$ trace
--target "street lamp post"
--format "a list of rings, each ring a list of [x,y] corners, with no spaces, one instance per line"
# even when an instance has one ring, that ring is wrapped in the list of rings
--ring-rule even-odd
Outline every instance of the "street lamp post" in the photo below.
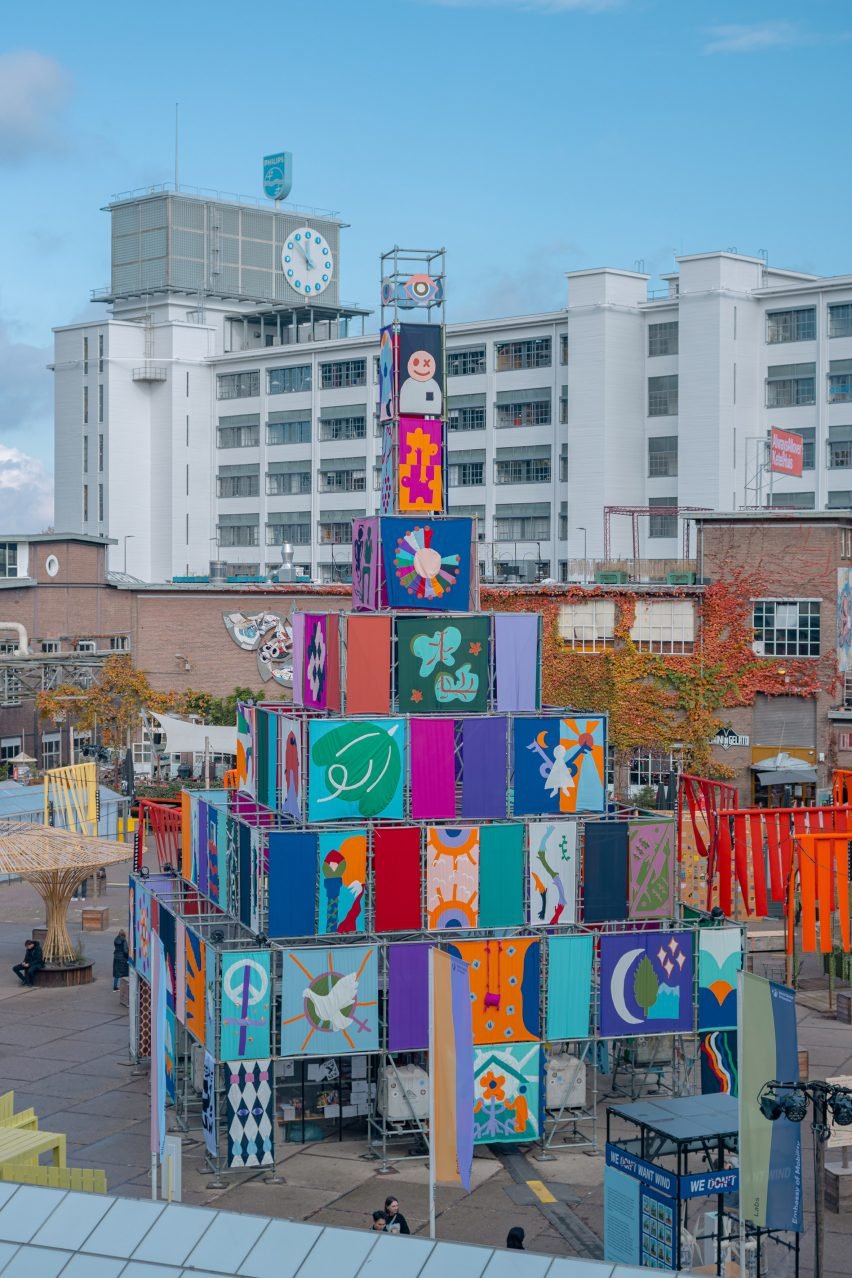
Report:
[[[800,1123],[805,1119],[810,1104],[813,1110],[812,1122],[814,1169],[814,1278],[823,1278],[825,1166],[825,1144],[831,1132],[831,1120],[840,1126],[852,1125],[852,1088],[823,1081],[803,1082],[784,1082],[772,1080],[764,1084],[758,1098],[759,1107],[764,1117],[773,1122],[784,1116],[789,1122]]]
[[[587,529],[584,527],[577,527],[577,531],[581,531],[583,533],[584,545],[584,550],[583,561],[584,565],[583,572],[583,584],[588,585],[588,570],[587,547]]]
[[[123,538],[123,569],[125,576],[127,572],[127,541],[130,539],[135,539],[135,534],[126,534]]]

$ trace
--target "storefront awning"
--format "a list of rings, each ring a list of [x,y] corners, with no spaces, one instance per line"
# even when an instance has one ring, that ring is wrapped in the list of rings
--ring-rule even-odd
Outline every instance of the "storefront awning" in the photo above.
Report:
[[[801,769],[778,769],[762,771],[758,770],[758,781],[765,786],[793,784],[816,784],[816,769],[805,764]]]

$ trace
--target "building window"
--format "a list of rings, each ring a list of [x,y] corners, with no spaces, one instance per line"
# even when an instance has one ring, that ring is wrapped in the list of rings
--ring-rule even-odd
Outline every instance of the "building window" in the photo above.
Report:
[[[502,516],[496,515],[494,519],[494,540],[504,542],[550,540],[550,521],[549,516],[523,516]]]
[[[83,423],[88,425],[89,419],[89,388],[87,385],[83,387]]]
[[[547,337],[519,341],[501,342],[495,344],[496,368],[497,372],[550,367],[552,362],[551,339]]]
[[[100,482],[98,485],[98,522],[104,522],[104,485]]]
[[[294,392],[310,391],[312,387],[312,374],[310,365],[268,369],[267,374],[267,394],[272,395]]]
[[[266,545],[281,545],[285,544],[300,545],[309,545],[311,541],[311,529],[309,521],[300,522],[271,522],[266,524]]]
[[[473,348],[471,349],[449,351],[447,355],[448,376],[463,376],[486,373],[486,355],[485,348]]]
[[[82,340],[83,354],[83,374],[87,375],[89,371],[89,339],[87,335],[84,335]]]
[[[766,407],[771,408],[779,408],[815,404],[815,363],[770,366],[767,373],[766,388]]]
[[[755,600],[753,612],[754,638],[755,650],[760,655],[779,657],[818,657],[820,652],[820,600]]]
[[[98,372],[103,374],[104,368],[104,338],[103,334],[98,334]]]
[[[56,640],[44,640],[40,642],[40,647],[42,654],[55,654],[60,652],[60,641]]]
[[[253,497],[259,495],[259,473],[239,475],[217,475],[217,497],[222,498]]]
[[[322,442],[354,440],[366,438],[366,418],[364,414],[356,416],[320,418],[319,427],[319,437]]]
[[[549,459],[527,458],[523,459],[497,460],[495,464],[495,484],[514,484],[550,482],[551,476],[551,463]]]
[[[98,470],[101,474],[104,470],[104,434],[99,432],[98,439]]]
[[[268,495],[298,495],[309,494],[312,490],[312,480],[310,470],[293,470],[281,473],[267,473],[266,480],[266,491]]]
[[[89,492],[88,485],[84,484],[83,487],[83,521],[87,522],[89,518]]]
[[[828,386],[828,402],[832,404],[852,402],[852,360],[832,360],[829,365]]]
[[[648,476],[652,478],[659,477],[675,477],[678,473],[678,437],[674,435],[648,438]]]
[[[324,584],[339,583],[351,583],[352,577],[351,560],[347,562],[336,562],[320,564],[320,579]]]
[[[259,545],[258,525],[220,525],[217,529],[218,546],[223,547],[250,547]]]
[[[477,430],[484,430],[486,425],[486,410],[484,406],[470,406],[472,407],[450,408],[448,414],[448,431],[453,432],[459,432]]]
[[[639,649],[652,652],[681,654],[693,652],[695,626],[694,603],[690,600],[639,600],[635,604],[635,617],[629,636]]]
[[[321,469],[318,473],[318,491],[323,492],[362,492],[366,490],[366,471],[363,467],[359,469]]]
[[[649,538],[675,538],[678,534],[678,518],[676,514],[668,513],[659,515],[651,515],[649,522]],[[649,507],[666,507],[675,508],[677,504],[677,495],[669,497],[658,497],[649,499]]]
[[[318,539],[321,544],[349,544],[352,539],[352,519],[344,520],[320,521],[318,525]]]
[[[848,510],[852,509],[852,490],[829,490],[827,496],[827,508]]]
[[[9,668],[0,670],[0,704],[7,706],[16,706],[22,704],[22,686],[19,676]]]
[[[110,637],[109,644],[110,651],[119,652],[123,652],[129,650],[129,638],[125,635],[114,635]]]
[[[89,463],[89,437],[84,435],[83,438],[83,472],[84,474],[88,473]]]
[[[566,332],[565,333],[560,334],[560,364],[563,366],[567,365],[569,361],[569,336]]]
[[[563,385],[560,390],[559,405],[559,422],[564,425],[568,423],[569,399],[567,386]]]
[[[800,491],[788,492],[776,492],[772,494],[771,506],[779,508],[804,509],[815,509],[815,492],[804,492]]]
[[[449,463],[448,470],[448,487],[454,487],[478,486],[484,484],[484,462]]]
[[[228,400],[258,396],[260,392],[260,374],[259,370],[244,372],[217,375],[217,400]]]
[[[847,337],[852,336],[852,303],[845,303],[828,306],[828,337]]]
[[[75,642],[74,650],[79,653],[93,653],[97,651],[97,642],[93,639],[80,639]]]
[[[559,478],[560,482],[567,482],[569,473],[568,466],[568,447],[566,443],[561,446],[559,461]]]
[[[828,468],[835,469],[852,467],[852,425],[846,426],[829,426],[828,455]]]
[[[362,386],[366,385],[366,359],[354,359],[320,363],[320,385],[323,390]]]
[[[259,422],[256,418],[240,420],[242,419],[221,418],[219,422],[217,433],[217,447],[223,449],[253,447],[259,445]]]
[[[41,738],[41,765],[43,770],[47,770],[55,768],[60,765],[60,738],[59,734],[44,734]]]
[[[768,344],[774,344],[812,340],[816,338],[816,307],[802,308],[768,312],[766,318],[766,340]]]
[[[270,420],[267,424],[267,445],[285,445],[311,443],[311,421],[307,420],[277,422]]]
[[[682,747],[676,747],[668,752],[660,752],[647,747],[638,747],[632,756],[630,765],[629,782],[630,787],[652,787],[656,789],[660,784],[667,785],[672,774],[677,774],[683,770],[684,758]]]
[[[14,738],[3,738],[0,742],[0,765],[8,764],[14,756],[21,752],[22,746],[21,737]]]
[[[677,320],[650,324],[648,330],[648,357],[655,357],[677,355],[679,348],[679,325]]]
[[[615,624],[615,601],[596,600],[579,604],[565,604],[560,607],[558,623],[560,640],[565,648],[587,652],[601,652],[613,645]]]
[[[104,388],[103,384],[98,384],[98,422],[103,424],[104,418]]]
[[[502,403],[498,402],[496,424],[498,428],[511,427],[524,427],[551,424],[552,414],[550,397],[546,399],[524,400],[520,397],[517,402]]]
[[[648,381],[648,416],[667,416],[678,415],[678,374],[650,377]]]

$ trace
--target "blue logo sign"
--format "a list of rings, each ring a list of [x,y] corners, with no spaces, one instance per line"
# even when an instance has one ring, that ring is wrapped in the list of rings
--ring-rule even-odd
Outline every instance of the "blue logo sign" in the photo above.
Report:
[[[268,198],[278,201],[286,199],[290,192],[292,187],[293,166],[292,153],[287,151],[263,157],[263,182],[264,192]]]

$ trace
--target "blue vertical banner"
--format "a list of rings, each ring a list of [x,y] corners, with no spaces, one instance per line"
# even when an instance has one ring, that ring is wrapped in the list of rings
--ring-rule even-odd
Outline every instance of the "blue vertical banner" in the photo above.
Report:
[[[167,1085],[166,1078],[167,992],[166,960],[163,944],[156,935],[153,939],[152,985],[151,1068],[150,1072],[151,1092],[151,1152],[162,1158],[165,1146],[165,1109]]]

